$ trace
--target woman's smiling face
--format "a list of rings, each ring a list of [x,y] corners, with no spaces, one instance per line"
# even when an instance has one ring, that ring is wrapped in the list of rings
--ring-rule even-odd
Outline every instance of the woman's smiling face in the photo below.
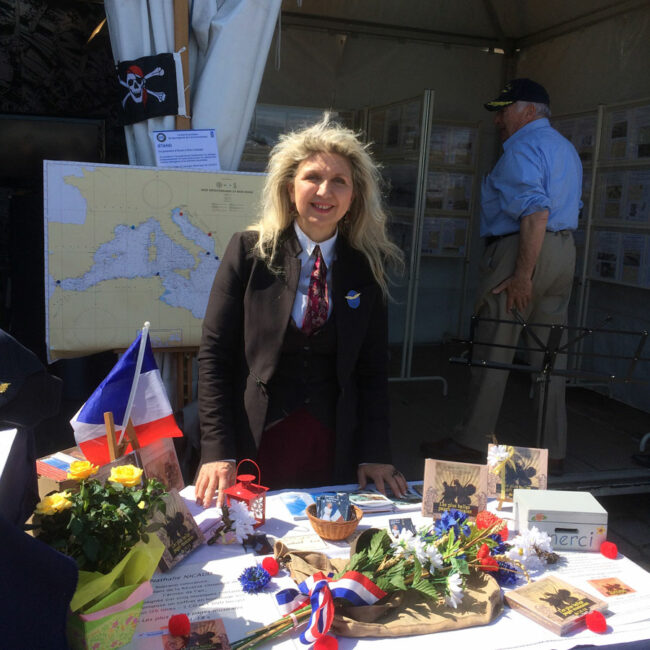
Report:
[[[297,211],[296,221],[301,229],[312,241],[319,242],[324,241],[334,235],[338,223],[348,211],[353,199],[352,169],[348,160],[339,154],[323,152],[314,154],[300,163],[293,180],[288,186],[289,196]]]

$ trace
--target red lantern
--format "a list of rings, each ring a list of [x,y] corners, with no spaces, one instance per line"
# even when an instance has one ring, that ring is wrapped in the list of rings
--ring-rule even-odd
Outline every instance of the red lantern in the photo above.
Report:
[[[236,476],[237,480],[236,484],[224,490],[227,500],[229,506],[232,500],[240,501],[246,504],[247,508],[254,516],[256,522],[253,528],[257,528],[265,523],[265,507],[266,493],[269,488],[253,482],[257,477],[252,474],[242,474]],[[257,480],[261,481],[261,473],[258,465],[253,461],[249,459],[244,459],[237,465],[236,472],[238,472],[240,465],[244,462],[249,462],[255,465],[258,476]]]

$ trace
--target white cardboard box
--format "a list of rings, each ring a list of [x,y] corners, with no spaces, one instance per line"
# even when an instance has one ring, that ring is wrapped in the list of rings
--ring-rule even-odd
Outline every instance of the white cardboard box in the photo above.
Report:
[[[514,506],[514,516],[518,531],[527,530],[534,526],[545,532],[551,537],[553,548],[557,550],[600,551],[600,545],[607,539],[607,512],[589,492],[546,490],[529,490],[515,489],[513,494]]]

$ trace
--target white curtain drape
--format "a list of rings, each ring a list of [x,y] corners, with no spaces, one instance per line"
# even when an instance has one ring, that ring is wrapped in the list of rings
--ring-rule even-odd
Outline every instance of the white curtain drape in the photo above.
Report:
[[[216,128],[221,166],[225,170],[236,170],[242,153],[282,0],[190,0],[190,28],[189,47],[191,128],[195,129]],[[115,62],[174,51],[174,19],[173,0],[105,0],[105,9]],[[175,128],[175,117],[165,116],[126,126],[125,133],[130,164],[155,166],[155,154],[149,133],[155,130],[171,130]]]

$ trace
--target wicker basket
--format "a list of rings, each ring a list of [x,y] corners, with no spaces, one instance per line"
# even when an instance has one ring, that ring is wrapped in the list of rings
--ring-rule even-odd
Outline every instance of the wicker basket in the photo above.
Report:
[[[315,532],[323,539],[327,540],[336,541],[343,540],[353,533],[357,527],[363,515],[363,511],[359,507],[352,505],[354,513],[354,519],[347,521],[340,521],[336,522],[323,520],[316,517],[316,504],[311,504],[307,509],[307,515]]]

